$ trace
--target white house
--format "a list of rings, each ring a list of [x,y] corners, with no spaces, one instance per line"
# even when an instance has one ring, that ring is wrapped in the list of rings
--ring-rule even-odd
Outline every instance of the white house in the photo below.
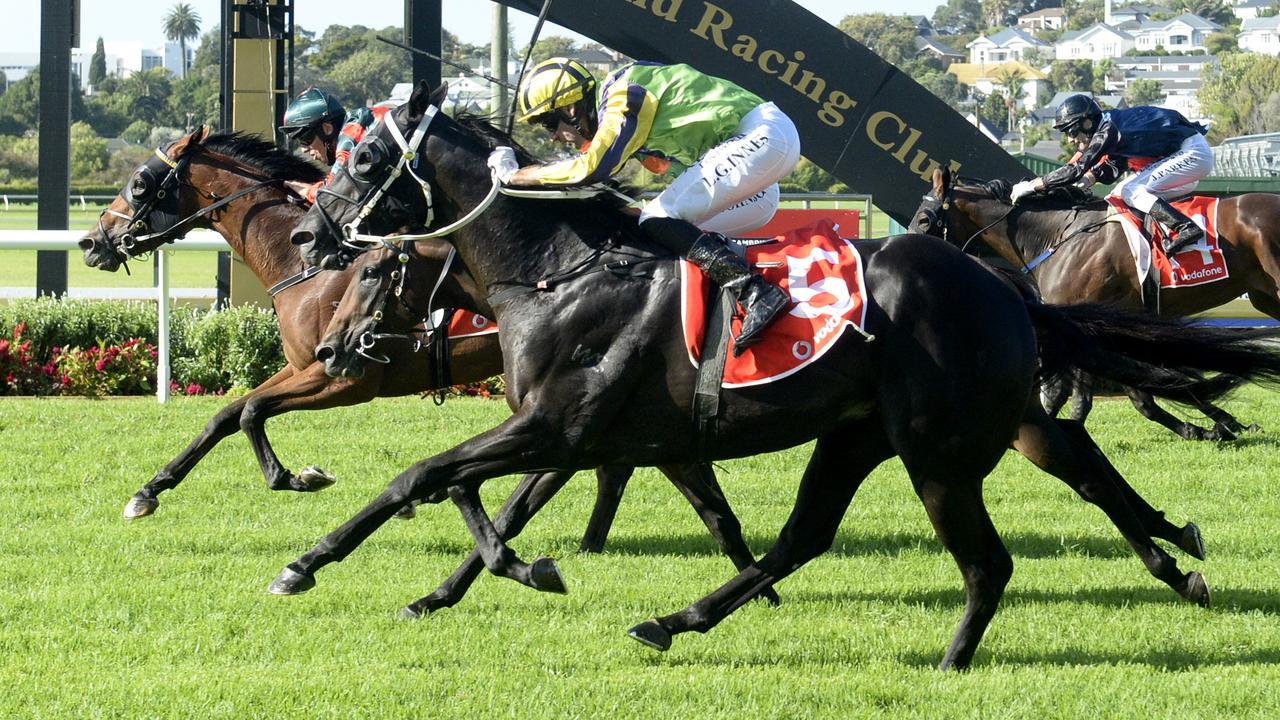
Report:
[[[1185,13],[1171,20],[1143,22],[1135,28],[1125,28],[1134,38],[1136,48],[1141,51],[1150,51],[1162,46],[1166,51],[1207,52],[1206,41],[1210,34],[1221,30],[1223,26],[1190,13]]]
[[[1266,10],[1277,7],[1277,0],[1245,0],[1230,6],[1234,16],[1242,20],[1258,17],[1259,11]]]
[[[1114,72],[1105,81],[1106,90],[1122,94],[1135,79],[1153,80],[1159,84],[1163,98],[1154,104],[1176,110],[1190,119],[1200,121],[1207,119],[1202,115],[1198,99],[1198,93],[1202,85],[1202,74],[1205,68],[1217,65],[1216,57],[1209,55],[1188,56],[1135,56],[1119,58],[1114,61]]]
[[[1021,61],[1009,61],[998,65],[966,63],[953,63],[947,68],[947,72],[955,76],[959,82],[985,95],[1001,88],[1003,80],[1011,73],[1018,73],[1022,80],[1022,93],[1016,100],[1018,107],[1025,109],[1034,108],[1039,105],[1041,98],[1048,95],[1050,86],[1048,76],[1039,70]]]
[[[1240,49],[1263,54],[1280,55],[1280,15],[1263,18],[1254,17],[1243,20],[1237,38]]]
[[[1118,58],[1135,46],[1135,40],[1129,33],[1104,23],[1098,23],[1083,30],[1064,33],[1054,46],[1055,56],[1058,60],[1086,60],[1097,61],[1106,58]]]
[[[1138,3],[1108,10],[1108,13],[1103,22],[1114,25],[1129,23],[1139,24],[1150,20],[1153,15],[1172,15],[1174,11],[1168,7]]]
[[[1026,50],[1033,48],[1051,50],[1052,46],[1032,36],[1024,30],[1014,27],[1005,29],[991,36],[982,35],[966,45],[969,54],[970,64],[998,64],[1013,60],[1022,60]]]
[[[1056,30],[1065,27],[1067,22],[1066,12],[1063,8],[1045,8],[1017,17],[1017,27],[1032,33],[1048,30]]]

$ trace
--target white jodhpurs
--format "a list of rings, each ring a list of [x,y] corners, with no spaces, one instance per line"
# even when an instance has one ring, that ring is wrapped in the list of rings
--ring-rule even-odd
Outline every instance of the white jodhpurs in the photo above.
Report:
[[[771,102],[759,105],[742,118],[733,136],[709,150],[693,165],[680,175],[658,196],[645,205],[641,214],[641,221],[651,218],[669,217],[688,221],[706,231],[733,234],[759,227],[770,220],[778,207],[779,191],[777,182],[791,172],[800,158],[800,141],[794,123]]]
[[[1164,159],[1153,163],[1113,189],[1109,195],[1121,197],[1127,205],[1145,213],[1149,212],[1157,199],[1170,199],[1191,193],[1202,179],[1212,171],[1214,164],[1214,157],[1210,146],[1203,135],[1196,134],[1185,139],[1177,152]]]

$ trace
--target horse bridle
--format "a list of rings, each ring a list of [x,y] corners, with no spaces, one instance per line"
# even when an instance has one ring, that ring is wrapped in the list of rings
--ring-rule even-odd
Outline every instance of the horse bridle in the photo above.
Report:
[[[182,175],[190,163],[191,153],[185,153],[175,161],[162,148],[156,148],[153,155],[137,169],[123,197],[134,214],[128,216],[108,208],[99,214],[98,229],[105,239],[112,240],[101,219],[108,214],[127,220],[128,229],[125,234],[114,238],[117,248],[129,258],[134,258],[146,251],[137,251],[138,246],[144,242],[159,239],[171,244],[184,236],[185,232],[175,232],[196,219],[208,215],[234,201],[269,185],[281,184],[283,180],[276,178],[265,178],[224,198],[206,192],[182,180]],[[177,189],[184,184],[214,202],[195,212],[176,220],[160,230],[154,230],[153,213],[163,220],[166,215],[176,217],[179,199]],[[140,202],[134,189],[140,181],[143,186],[144,199]],[[154,178],[163,172],[165,176],[157,183]],[[143,230],[146,234],[134,235]]]
[[[938,198],[931,192],[922,196],[922,203],[912,224],[922,233],[935,236],[949,242],[949,224],[947,216],[954,202],[953,192],[954,186],[948,185],[942,197]],[[966,252],[969,245],[989,229],[1003,221],[1012,213],[1016,206],[1011,205],[1008,211],[970,235],[960,247],[961,252]]]

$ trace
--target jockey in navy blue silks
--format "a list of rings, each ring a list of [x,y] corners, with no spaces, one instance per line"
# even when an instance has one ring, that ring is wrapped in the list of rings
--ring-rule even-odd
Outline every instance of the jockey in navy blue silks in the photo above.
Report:
[[[1084,95],[1074,95],[1067,98],[1058,109],[1055,127],[1076,143],[1079,153],[1066,165],[1039,178],[1018,183],[1013,187],[1012,200],[1015,204],[1028,195],[1077,182],[1086,188],[1096,182],[1111,183],[1127,170],[1135,171],[1135,175],[1112,190],[1111,195],[1120,197],[1130,206],[1150,215],[1168,228],[1172,237],[1164,246],[1170,255],[1204,240],[1204,232],[1196,223],[1173,207],[1167,200],[1192,192],[1200,180],[1212,171],[1214,159],[1202,125],[1190,121],[1174,110],[1151,106],[1141,106],[1104,112],[1092,98]]]

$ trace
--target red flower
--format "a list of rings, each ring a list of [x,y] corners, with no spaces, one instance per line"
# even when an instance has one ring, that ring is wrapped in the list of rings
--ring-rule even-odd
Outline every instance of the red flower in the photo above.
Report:
[[[100,372],[104,370],[107,364],[105,358],[101,358],[94,363],[95,370]]]
[[[14,328],[13,332],[13,336],[16,338],[20,336],[24,333],[27,328],[27,323],[24,321],[20,321]]]

